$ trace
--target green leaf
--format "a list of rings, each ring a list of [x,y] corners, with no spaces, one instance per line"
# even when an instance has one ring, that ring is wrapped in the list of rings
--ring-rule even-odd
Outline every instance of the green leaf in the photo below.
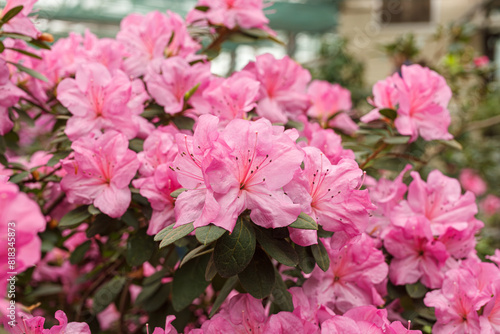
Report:
[[[411,284],[407,284],[406,283],[405,288],[409,296],[415,299],[423,298],[428,291],[428,290],[422,283],[418,282],[417,283]]]
[[[397,136],[393,137],[389,137],[383,138],[383,142],[393,145],[401,145],[406,144],[409,142],[410,138],[409,136]]]
[[[135,304],[139,305],[143,305],[147,303],[148,299],[154,295],[155,295],[162,285],[161,281],[156,281],[151,284],[143,286],[141,291],[137,297],[135,301]]]
[[[225,229],[219,227],[212,224],[206,226],[198,227],[195,232],[197,240],[203,245],[207,245],[219,239],[226,231]]]
[[[234,288],[236,285],[238,281],[238,277],[236,276],[232,276],[225,281],[212,307],[211,311],[209,315],[210,318],[213,317],[225,300],[229,294]]]
[[[257,240],[264,250],[273,258],[279,262],[287,266],[293,267],[297,265],[299,261],[299,257],[294,249],[288,242],[283,239],[279,239],[273,238],[270,231],[258,228],[260,229],[255,229],[256,235]]]
[[[71,253],[70,258],[70,263],[73,264],[77,264],[81,262],[84,258],[86,253],[90,248],[91,244],[91,240],[88,240],[76,247],[74,251]]]
[[[138,153],[143,151],[143,148],[144,140],[139,139],[135,138],[135,139],[130,140],[129,144],[129,148],[135,152],[137,152]]]
[[[170,194],[171,197],[176,198],[183,192],[187,190],[185,188],[181,188],[179,189],[178,189],[174,191]]]
[[[47,296],[52,296],[57,295],[62,292],[62,287],[61,285],[51,284],[43,284],[45,285],[41,285],[37,288],[31,293],[29,295],[30,298],[37,298]]]
[[[310,247],[304,247],[297,245],[295,245],[295,249],[297,253],[299,256],[299,266],[302,271],[307,274],[311,273],[313,270],[315,266],[316,262],[311,251]]]
[[[177,116],[172,119],[177,128],[183,130],[190,130],[192,129],[194,124],[194,120],[192,118],[184,116]]]
[[[314,230],[318,230],[318,225],[314,220],[313,218],[308,215],[304,213],[301,213],[298,217],[296,221],[292,223],[292,224],[288,226],[291,227],[299,229]]]
[[[40,59],[40,60],[43,58],[31,52],[26,51],[26,50],[15,48],[6,48],[12,50],[19,53],[26,55],[33,58]]]
[[[184,97],[184,101],[188,101],[195,93],[199,87],[200,85],[200,83],[197,83],[196,85],[187,92],[185,93]]]
[[[213,258],[213,253],[212,253],[209,261],[206,268],[205,273],[205,280],[208,281],[212,281],[214,277],[215,277],[217,273],[217,268],[216,270]]]
[[[160,248],[163,248],[184,237],[194,231],[193,223],[182,225],[178,227],[174,228],[174,224],[167,227],[154,237],[155,242],[161,239],[157,237],[164,231],[166,231],[161,235],[163,236],[162,240],[160,244]]]
[[[115,277],[99,288],[96,292],[93,299],[93,310],[96,314],[102,311],[113,302],[120,293],[125,285],[126,279],[125,277],[115,276]]]
[[[311,250],[314,258],[316,262],[321,269],[326,272],[328,269],[330,265],[330,259],[325,247],[320,239],[318,239],[318,244],[315,244],[311,246]]]
[[[95,218],[89,228],[87,229],[86,234],[89,239],[97,235],[102,235],[100,236],[108,235],[113,232],[121,228],[121,223],[117,220],[108,216],[105,214],[98,214]]]
[[[50,50],[51,49],[49,45],[42,41],[33,39],[29,39],[31,40],[28,40],[28,43],[42,49]]]
[[[320,238],[329,238],[333,236],[334,232],[330,231],[326,231],[322,226],[319,226],[319,228],[317,232],[317,236]]]
[[[9,61],[7,62],[15,66],[19,71],[24,72],[35,78],[39,79],[45,82],[48,82],[48,79],[42,74],[32,69],[26,67],[18,63],[14,63]]]
[[[88,211],[88,210],[87,206],[81,206],[71,211],[61,218],[61,219],[58,225],[62,229],[75,227],[91,216],[91,215]]]
[[[151,296],[150,297],[143,305],[144,310],[149,313],[153,312],[163,307],[164,306],[166,301],[168,300],[171,293],[172,285],[170,284],[163,284],[157,292]]]
[[[47,165],[52,167],[53,166],[57,164],[62,159],[66,158],[71,152],[72,151],[61,151],[54,153],[50,160],[48,161]]]
[[[443,140],[438,140],[438,142],[454,149],[461,151],[463,150],[463,146],[457,141],[453,139],[454,140],[447,140],[449,141]]]
[[[269,257],[261,249],[257,249],[252,259],[246,268],[237,275],[242,286],[249,294],[258,299],[266,298],[272,292],[275,282],[275,269]]]
[[[129,209],[125,212],[125,214],[119,219],[124,222],[129,226],[133,227],[134,229],[138,229],[140,224],[138,220],[133,213],[133,210]]]
[[[4,24],[6,23],[13,18],[23,10],[24,6],[20,5],[22,6],[17,6],[11,9],[6,13],[5,13],[1,19],[2,24]]]
[[[23,35],[24,34],[14,33],[6,33],[2,31],[0,34],[0,37],[9,38],[18,39],[29,42],[28,41],[32,40],[33,39],[29,36]]]
[[[196,6],[195,9],[199,11],[206,12],[211,8],[207,6]]]
[[[294,308],[292,296],[283,280],[281,275],[275,267],[275,283],[272,292],[273,299],[274,303],[278,305],[282,311],[293,312]]]
[[[0,41],[0,53],[2,53],[5,49],[5,47],[2,41]]]
[[[10,177],[9,181],[12,183],[18,184],[26,178],[30,176],[30,172],[28,171],[23,171],[23,172],[13,175],[15,176]]]
[[[157,282],[161,282],[161,279],[167,275],[167,270],[164,268],[160,270],[151,275],[151,276],[144,278],[143,282],[143,286],[154,284]]]
[[[223,277],[231,277],[241,272],[251,261],[255,251],[256,245],[256,240],[255,233],[252,226],[244,219],[240,216],[236,223],[232,233],[225,233],[222,237],[217,240],[214,251],[214,262],[218,272]]]
[[[209,254],[198,257],[191,261],[175,271],[173,279],[172,294],[172,303],[173,307],[176,311],[180,311],[191,304],[194,299],[200,296],[205,290],[209,284],[205,279],[205,269],[210,258]]]
[[[131,266],[138,266],[149,260],[153,254],[156,248],[156,245],[152,237],[147,234],[145,229],[141,229],[135,234],[130,237],[127,242],[126,257],[127,263]]]
[[[88,212],[92,215],[97,215],[101,213],[102,212],[98,209],[92,204],[93,205],[89,205],[88,210]]]
[[[397,116],[397,111],[393,109],[387,108],[379,110],[379,113],[385,117],[389,118],[391,120],[395,120]]]
[[[181,267],[186,263],[192,259],[196,257],[201,253],[207,248],[207,245],[201,245],[192,250],[185,255],[181,261],[180,266]]]

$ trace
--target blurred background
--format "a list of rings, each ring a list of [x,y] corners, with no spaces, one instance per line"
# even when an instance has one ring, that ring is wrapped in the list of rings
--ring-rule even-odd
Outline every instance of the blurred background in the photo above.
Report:
[[[500,78],[500,0],[276,0],[266,2],[266,14],[270,20],[270,27],[278,32],[278,38],[283,41],[283,45],[267,42],[237,44],[229,42],[223,45],[224,50],[212,65],[214,73],[223,75],[240,69],[259,54],[269,52],[280,58],[287,54],[312,71],[314,78],[339,83],[351,91],[354,104],[353,118],[357,119],[371,108],[366,100],[371,94],[372,84],[400,70],[401,65],[416,63],[427,66],[444,76],[454,93],[450,108],[453,120],[450,130],[457,142],[447,148],[418,140],[409,147],[410,153],[418,158],[415,168],[424,174],[434,168],[439,168],[450,176],[460,178],[463,187],[476,193],[480,209],[480,219],[488,223],[478,248],[482,254],[491,254],[493,247],[500,247],[500,167],[500,90],[497,83]],[[155,10],[176,12],[183,16],[196,5],[196,0],[39,0],[37,4],[37,20],[40,30],[52,33],[56,38],[65,37],[70,32],[82,33],[87,29],[101,37],[114,37],[119,30],[121,19],[131,13],[145,13]],[[385,169],[397,171],[402,169],[401,164],[387,163]],[[471,188],[477,182],[482,183],[482,187]],[[0,8],[6,2],[0,0]],[[469,174],[463,174],[465,168]]]

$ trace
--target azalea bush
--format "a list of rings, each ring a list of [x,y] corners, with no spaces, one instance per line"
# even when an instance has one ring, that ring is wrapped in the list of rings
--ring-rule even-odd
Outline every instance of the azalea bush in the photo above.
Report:
[[[71,34],[50,46],[51,36],[38,31],[28,17],[34,1],[10,0],[0,14],[0,220],[2,240],[0,286],[4,295],[1,311],[4,328],[11,333],[426,333],[499,333],[500,251],[482,261],[476,252],[477,236],[484,224],[475,217],[478,212],[474,191],[463,191],[460,182],[429,166],[421,155],[433,146],[435,154],[460,147],[449,131],[451,118],[448,106],[453,92],[439,73],[419,65],[404,66],[401,72],[378,82],[373,88],[372,110],[357,123],[350,118],[352,104],[349,90],[326,81],[312,80],[309,72],[287,56],[279,60],[269,54],[260,55],[241,70],[223,78],[211,74],[210,63],[225,41],[242,38],[277,40],[263,12],[262,1],[200,1],[184,20],[173,12],[128,15],[123,21],[116,39],[100,39],[88,31],[83,35]],[[463,177],[464,188],[479,186],[473,173]]]

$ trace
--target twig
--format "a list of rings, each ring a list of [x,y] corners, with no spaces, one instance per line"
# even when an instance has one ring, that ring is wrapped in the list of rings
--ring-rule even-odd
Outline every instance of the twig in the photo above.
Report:
[[[480,129],[489,127],[500,123],[500,115],[498,115],[484,120],[473,122],[466,127],[465,130],[466,132]]]
[[[386,143],[381,143],[383,144],[373,152],[360,166],[361,169],[363,169],[368,163],[369,162],[375,158],[388,146]]]

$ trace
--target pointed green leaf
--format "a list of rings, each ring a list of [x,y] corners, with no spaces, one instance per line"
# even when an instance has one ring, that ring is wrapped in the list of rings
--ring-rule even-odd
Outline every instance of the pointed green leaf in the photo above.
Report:
[[[11,177],[10,177],[9,181],[12,183],[18,184],[19,183],[25,179],[25,178],[29,177],[30,173],[29,171],[24,171],[20,173],[18,173],[16,174]]]
[[[43,58],[31,52],[26,51],[26,50],[15,48],[6,48],[14,51],[25,55],[36,59],[41,59]]]
[[[2,53],[5,49],[5,47],[2,41],[0,41],[0,53]]]
[[[18,63],[16,63],[8,61],[8,63],[9,63],[15,66],[19,71],[24,72],[35,78],[39,79],[45,82],[48,82],[48,79],[42,74],[30,68],[24,66]]]
[[[311,248],[312,253],[315,260],[318,265],[322,270],[326,272],[328,269],[330,265],[330,261],[329,256],[324,245],[323,245],[322,241],[318,239],[318,244],[312,245]]]
[[[409,136],[397,136],[393,137],[387,137],[383,139],[383,142],[393,145],[401,145],[406,144],[409,142],[410,138]]]
[[[210,258],[210,254],[204,255],[194,259],[175,271],[173,279],[172,294],[172,305],[176,311],[180,311],[191,304],[194,299],[200,296],[205,290],[209,284],[205,279],[205,269]]]
[[[304,213],[301,213],[298,217],[296,221],[292,223],[289,227],[297,228],[297,229],[318,230],[318,225],[314,220],[313,218],[308,215]]]
[[[91,215],[88,211],[88,207],[86,206],[81,206],[71,211],[64,216],[63,216],[58,225],[62,229],[75,227],[91,216]]]
[[[195,93],[199,87],[200,85],[200,83],[197,83],[197,84],[186,93],[185,93],[184,97],[184,101],[188,101]]]
[[[310,247],[304,247],[297,245],[295,245],[295,249],[297,253],[299,256],[299,266],[302,271],[307,274],[311,273],[313,270],[315,266],[316,262],[310,249]]]
[[[444,140],[440,140],[437,142],[439,142],[454,149],[461,151],[463,150],[463,147],[458,141],[454,140],[447,140],[449,141]]]
[[[165,247],[182,238],[194,231],[193,223],[189,223],[175,228],[173,224],[167,227],[167,231],[160,244],[160,248],[161,248]],[[154,240],[157,240],[156,236]]]
[[[211,311],[209,315],[210,318],[213,317],[225,300],[229,294],[234,288],[236,285],[238,281],[238,276],[232,276],[226,280],[217,297],[212,307]]]
[[[76,247],[74,251],[71,253],[70,258],[70,263],[73,264],[77,264],[81,262],[84,258],[86,253],[90,248],[91,244],[91,240],[88,240]]]
[[[217,273],[217,268],[216,270],[213,258],[213,253],[212,253],[209,261],[206,268],[205,273],[205,280],[208,281],[212,281],[214,277],[215,277]]]
[[[231,234],[227,233],[217,240],[214,252],[214,262],[218,272],[223,277],[230,277],[242,272],[251,260],[255,251],[256,243],[255,233],[252,226],[246,220],[241,217],[239,217]]]
[[[243,288],[251,295],[255,298],[260,299],[267,297],[272,292],[275,282],[275,269],[269,257],[261,249],[256,249],[254,256],[246,268],[241,272],[238,275],[239,280]]]
[[[275,282],[273,290],[272,289],[273,302],[279,306],[282,311],[292,312],[294,309],[293,301],[291,293],[288,290],[288,288],[283,280],[281,275],[275,267]]]
[[[201,245],[187,253],[183,258],[181,261],[180,266],[181,267],[190,260],[196,257],[205,250],[208,246],[209,245]]]
[[[206,12],[211,8],[207,6],[196,6],[195,9],[199,11]]]
[[[212,224],[208,225],[197,228],[195,233],[197,239],[201,244],[206,245],[207,245],[219,239],[226,231],[225,229],[219,227]]]
[[[389,118],[391,120],[395,120],[397,116],[397,111],[393,109],[387,108],[385,109],[383,109],[379,110],[379,113],[385,117]]]
[[[287,266],[293,267],[297,265],[299,261],[299,257],[294,249],[288,242],[283,239],[277,239],[272,237],[272,232],[264,229],[255,229],[257,239],[259,243],[266,252],[273,258],[279,262]]]
[[[66,158],[71,152],[72,151],[61,151],[54,153],[50,160],[48,161],[47,165],[52,167],[53,166],[57,164],[62,159]]]
[[[415,299],[416,299],[424,297],[428,290],[422,283],[418,282],[417,283],[411,284],[406,284],[405,287],[407,292],[409,296]]]
[[[22,11],[24,7],[21,5],[19,6],[17,6],[11,9],[6,13],[5,13],[1,19],[2,24],[4,24],[6,23],[13,18]]]
[[[174,191],[170,194],[171,197],[176,198],[183,192],[187,190],[185,188],[181,188],[179,189],[178,189]]]
[[[33,39],[29,39],[31,40],[28,40],[28,43],[42,49],[50,50],[51,49],[49,45],[42,41]]]
[[[156,245],[152,237],[147,234],[145,229],[141,229],[135,234],[130,237],[127,242],[126,256],[127,263],[132,267],[141,265],[150,259],[156,249]]]
[[[122,290],[124,285],[125,285],[126,279],[125,277],[115,276],[115,277],[99,288],[96,292],[93,299],[93,310],[95,314],[99,313],[102,311],[115,300]]]

